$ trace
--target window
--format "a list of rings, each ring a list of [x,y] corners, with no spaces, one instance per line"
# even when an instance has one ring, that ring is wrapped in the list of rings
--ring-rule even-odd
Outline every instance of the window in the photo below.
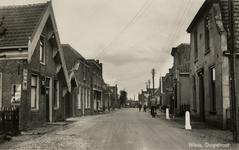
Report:
[[[87,95],[88,93],[87,98],[88,102],[87,105],[88,103],[87,107],[90,108],[90,89],[88,89]]]
[[[81,93],[82,103],[84,109],[85,107],[85,101],[84,94],[85,90],[84,92],[84,87],[82,87],[81,90],[82,90]]]
[[[85,103],[84,108],[88,107],[87,106],[87,98],[86,100],[87,96],[86,98],[87,94],[87,90],[88,89],[84,88],[84,105]]]
[[[39,79],[39,76],[34,74],[32,74],[31,81],[31,108],[32,110],[37,109],[38,109],[38,105],[39,91],[39,81],[38,83]]]
[[[195,31],[194,34],[194,55],[195,61],[198,57],[198,42],[197,35],[197,31]]]
[[[54,80],[54,102],[53,100],[54,103],[53,104],[55,109],[58,109],[59,107],[59,84],[58,80]]]
[[[81,109],[81,101],[82,97],[81,99],[81,91],[82,93],[81,88],[80,86],[79,88],[78,101],[78,109]]]
[[[2,74],[0,72],[0,107],[2,107]]]
[[[40,62],[44,64],[45,62],[45,38],[42,34],[40,37]]]
[[[46,78],[46,80],[45,84],[46,88],[48,88],[49,90],[50,86],[50,78]]]
[[[205,52],[208,52],[210,49],[210,31],[211,23],[210,18],[211,20],[211,15],[210,14],[206,16],[208,17],[205,18]]]
[[[210,68],[210,72],[211,78],[210,76],[211,80],[211,109],[212,111],[216,111],[216,96],[215,98],[216,94],[215,90],[216,92],[215,85],[215,67],[211,67],[213,68]]]
[[[197,77],[193,76],[193,109],[196,110],[196,78]]]

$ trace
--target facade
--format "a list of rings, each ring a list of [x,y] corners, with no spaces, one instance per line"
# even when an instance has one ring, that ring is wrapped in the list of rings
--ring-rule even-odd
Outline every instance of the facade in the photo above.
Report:
[[[92,90],[91,85],[91,80],[90,67],[88,63],[85,58],[81,55],[73,48],[68,44],[62,44],[62,48],[64,53],[65,60],[68,72],[69,79],[67,80],[70,82],[71,86],[71,92],[67,92],[65,101],[66,103],[66,117],[77,117],[86,115],[90,115],[92,111],[91,106],[91,94]]]
[[[91,107],[93,111],[91,113],[93,114],[98,112],[98,111],[103,109],[103,76],[102,70],[103,68],[102,63],[99,63],[99,60],[89,59],[87,59],[87,61],[90,67],[91,76],[92,80],[92,90],[91,94],[92,100]]]
[[[198,120],[210,123],[220,128],[225,129],[227,128],[227,120],[228,116],[227,113],[230,108],[230,100],[229,89],[230,85],[229,80],[229,63],[228,56],[224,55],[227,50],[228,40],[227,42],[228,35],[227,30],[228,32],[228,1],[222,0],[216,0],[212,1],[206,0],[192,21],[187,30],[187,32],[191,35],[190,40],[191,38],[190,78],[191,78],[190,84],[192,85],[191,92],[190,90],[192,116],[198,118]],[[235,12],[239,12],[237,7]]]
[[[148,105],[148,99],[149,95],[147,91],[143,91],[143,88],[141,91],[141,95],[139,92],[138,99],[140,103],[141,101],[142,106],[146,105],[147,107]]]
[[[112,94],[111,90],[109,90],[109,85],[105,83],[103,85],[103,111],[107,110],[110,111],[112,102],[112,96],[113,92]]]
[[[109,90],[111,91],[113,95],[112,96],[112,101],[113,99],[112,104],[112,109],[115,110],[115,108],[119,108],[120,107],[120,103],[118,97],[118,89],[117,85],[113,86],[109,86]]]
[[[162,100],[163,107],[165,107],[169,108],[169,112],[170,114],[174,114],[175,112],[175,102],[173,96],[174,95],[173,92],[173,68],[171,68],[170,70],[169,68],[169,73],[166,74],[163,78],[162,82],[163,86],[162,84],[163,89]]]
[[[173,57],[174,63],[174,67],[172,68],[173,76],[173,90],[174,96],[173,94],[175,114],[184,114],[183,110],[182,109],[184,105],[189,105],[190,103],[190,93],[187,91],[190,91],[190,79],[189,75],[190,59],[190,44],[181,43],[179,46],[172,48],[171,54]]]
[[[23,130],[43,125],[47,122],[52,121],[65,120],[64,101],[64,96],[68,89],[70,92],[70,87],[68,82],[67,71],[58,33],[51,1],[43,4],[39,4],[18,6],[0,7],[0,16],[5,18],[1,27],[6,29],[1,33],[0,44],[0,85],[2,86],[0,89],[0,107],[7,107],[12,106],[19,107],[20,110],[19,115],[19,129]]]

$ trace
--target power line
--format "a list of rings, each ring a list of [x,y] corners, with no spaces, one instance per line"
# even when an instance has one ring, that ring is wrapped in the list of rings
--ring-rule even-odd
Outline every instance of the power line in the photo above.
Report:
[[[154,0],[151,1],[151,3],[145,8],[145,6],[148,5],[146,4],[150,2],[148,1],[146,1],[146,2],[140,10],[139,12],[138,10],[138,12],[127,25],[118,35],[106,48],[95,57],[96,60],[98,58],[106,51],[119,39],[120,39],[121,36],[129,29],[140,16],[144,13],[153,2]],[[144,8],[146,9],[144,10],[143,11]],[[143,10],[142,14],[141,12]]]
[[[179,34],[177,33],[180,33],[183,23],[186,21],[186,18],[191,9],[194,2],[194,0],[193,0],[191,4],[189,9],[185,9],[183,14],[182,15],[182,19],[180,19],[184,21],[180,21],[180,23],[178,24],[180,24],[176,30],[174,35],[174,39],[173,37],[170,43],[164,56],[163,59],[162,58],[160,62],[164,62],[167,57],[168,54],[169,56],[170,50],[171,49],[169,49],[172,44],[175,40],[177,35]],[[189,3],[188,3],[186,7],[190,6],[189,5]]]
[[[110,3],[112,2],[112,0],[110,1],[95,11],[81,20],[71,26],[71,27],[77,25],[87,19],[93,15],[97,12],[104,8],[105,7]]]

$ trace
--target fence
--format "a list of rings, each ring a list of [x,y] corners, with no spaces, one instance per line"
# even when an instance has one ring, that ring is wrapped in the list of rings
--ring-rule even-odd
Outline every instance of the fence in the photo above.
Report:
[[[185,104],[181,104],[180,107],[180,114],[181,116],[185,116],[185,112],[188,111],[190,112],[190,104],[186,103],[188,104],[183,103]]]
[[[19,130],[19,108],[11,107],[4,107],[0,108],[0,135],[3,134],[11,135],[15,135],[18,134]]]

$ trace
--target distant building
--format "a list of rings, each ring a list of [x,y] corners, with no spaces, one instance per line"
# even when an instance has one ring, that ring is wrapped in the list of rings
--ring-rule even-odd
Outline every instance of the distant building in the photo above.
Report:
[[[85,115],[90,115],[93,110],[92,111],[91,102],[92,102],[91,97],[92,88],[91,87],[91,76],[90,67],[88,63],[85,58],[81,55],[72,47],[68,44],[62,44],[62,48],[63,50],[69,77],[68,80],[70,82],[71,86],[71,92],[67,92],[66,97],[66,104],[65,108],[66,116],[67,118],[72,117],[77,117]]]
[[[174,96],[173,94],[175,114],[179,114],[184,115],[186,110],[190,111],[189,108],[185,109],[184,106],[190,106],[190,81],[189,73],[190,63],[190,44],[182,43],[176,47],[172,48],[171,54],[173,57],[174,62],[172,70],[173,80],[173,90]]]
[[[163,106],[167,106],[165,107],[169,108],[169,112],[170,114],[174,114],[175,112],[175,102],[173,96],[174,96],[173,81],[173,68],[171,68],[167,74],[163,77],[162,83],[163,87],[162,102]]]
[[[91,76],[92,80],[92,89],[93,87],[92,95],[91,95],[93,99],[92,102],[92,107],[94,111],[92,112],[93,114],[98,112],[99,110],[103,109],[103,88],[102,90],[103,86],[103,68],[102,63],[99,62],[99,60],[89,59],[87,59],[87,61],[90,67]]]

